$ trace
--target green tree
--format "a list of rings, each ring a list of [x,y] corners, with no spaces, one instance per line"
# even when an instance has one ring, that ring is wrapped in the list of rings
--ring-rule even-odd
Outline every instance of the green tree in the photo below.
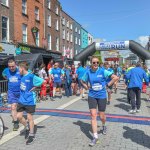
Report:
[[[93,55],[94,56],[98,57],[100,64],[102,62],[101,53],[98,49]]]

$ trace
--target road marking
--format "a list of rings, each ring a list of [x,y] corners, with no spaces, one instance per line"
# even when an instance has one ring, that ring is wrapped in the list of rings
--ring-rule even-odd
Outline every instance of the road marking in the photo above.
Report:
[[[0,145],[1,145],[17,136],[21,134],[20,133],[24,128],[24,126],[22,126],[17,130],[19,131],[13,131],[3,136],[3,137],[0,141]],[[55,109],[58,109],[63,110],[65,108],[71,105],[81,99],[79,96],[78,98],[76,98],[68,102],[67,103],[60,106]],[[43,121],[49,118],[51,116],[47,115],[43,115],[43,116],[36,118],[34,121],[35,124],[38,124]]]

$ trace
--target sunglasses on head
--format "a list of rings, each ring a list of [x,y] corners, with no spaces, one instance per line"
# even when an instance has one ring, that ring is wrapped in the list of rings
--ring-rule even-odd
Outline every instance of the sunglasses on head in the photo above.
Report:
[[[92,62],[92,64],[99,64],[99,62]]]

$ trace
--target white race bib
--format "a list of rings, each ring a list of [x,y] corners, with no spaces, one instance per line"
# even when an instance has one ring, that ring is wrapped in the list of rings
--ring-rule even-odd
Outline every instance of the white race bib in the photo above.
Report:
[[[102,89],[102,85],[100,83],[96,83],[92,85],[92,89],[95,91],[103,90]]]
[[[21,82],[20,87],[21,90],[24,91],[26,90],[26,88],[25,84]]]
[[[9,80],[11,82],[18,82],[18,78],[14,76],[15,77],[10,77]]]

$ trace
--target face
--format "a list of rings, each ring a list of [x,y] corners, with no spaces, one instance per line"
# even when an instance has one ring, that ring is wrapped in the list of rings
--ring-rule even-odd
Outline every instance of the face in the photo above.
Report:
[[[54,68],[58,68],[59,64],[57,63],[55,63],[54,66]]]
[[[99,60],[97,58],[93,58],[91,62],[92,68],[94,70],[98,69],[99,65]]]
[[[105,68],[109,68],[109,64],[105,64],[105,66],[104,64]]]
[[[8,63],[8,68],[9,68],[11,72],[15,72],[16,70],[16,66],[15,62],[11,62],[13,63]]]
[[[19,71],[22,76],[23,74],[23,68],[19,66]]]

